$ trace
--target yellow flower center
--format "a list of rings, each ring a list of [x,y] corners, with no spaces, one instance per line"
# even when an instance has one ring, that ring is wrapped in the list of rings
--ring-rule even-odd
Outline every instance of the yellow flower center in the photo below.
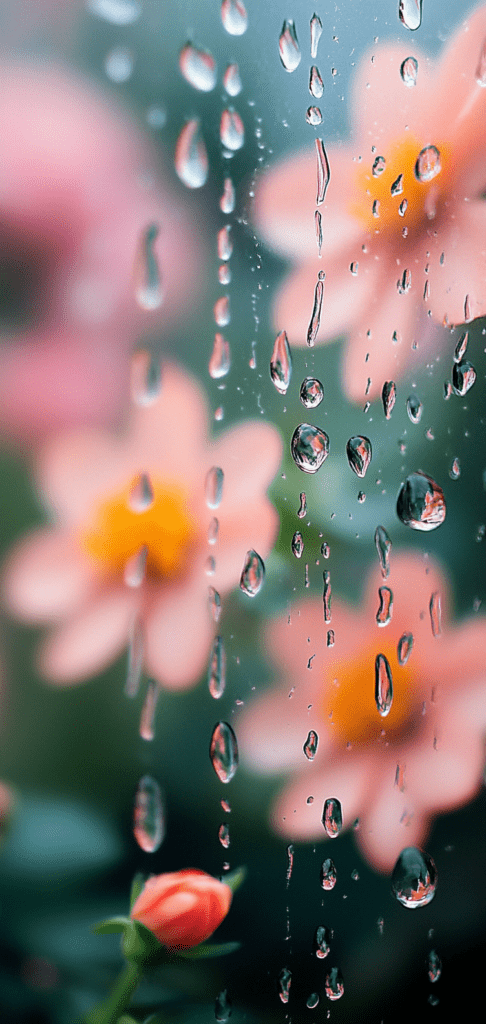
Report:
[[[356,174],[356,193],[351,206],[351,214],[362,222],[366,228],[374,233],[397,231],[407,234],[408,230],[435,218],[438,211],[439,200],[444,190],[450,159],[447,147],[437,144],[421,144],[414,137],[406,137],[385,145],[383,152],[373,154],[369,163],[360,164]]]
[[[388,641],[380,646],[366,649],[355,658],[333,664],[326,672],[325,692],[322,704],[322,712],[336,741],[359,745],[372,745],[377,741],[384,729],[387,739],[397,738],[407,730],[417,706],[416,690],[413,678],[414,673],[407,664],[400,666],[395,648]],[[384,716],[379,712],[375,698],[375,663],[378,654],[385,655],[391,671],[393,696],[389,712]]]
[[[189,506],[187,495],[179,485],[168,481],[141,477],[133,480],[122,492],[111,497],[98,507],[91,524],[83,538],[83,547],[92,558],[109,572],[123,574],[129,562],[142,552],[145,556],[146,573],[157,578],[170,579],[179,575],[188,561],[190,551],[197,537],[197,526]]]

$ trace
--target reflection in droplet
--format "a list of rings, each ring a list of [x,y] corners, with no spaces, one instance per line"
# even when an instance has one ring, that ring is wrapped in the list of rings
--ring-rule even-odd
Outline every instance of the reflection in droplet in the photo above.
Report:
[[[183,127],[177,140],[175,152],[175,169],[179,178],[188,188],[195,189],[202,187],[206,182],[209,170],[209,165],[206,147],[200,128],[200,124],[198,118],[192,118]]]
[[[265,576],[265,569],[263,561],[258,553],[255,550],[251,549],[247,552],[240,580],[240,588],[247,596],[252,597],[256,596],[259,592],[263,584]]]
[[[241,148],[244,144],[245,138],[245,131],[243,122],[240,116],[234,108],[228,106],[222,113],[220,123],[220,139],[222,144],[230,151],[235,152]]]
[[[414,31],[420,27],[422,16],[422,0],[399,0],[399,20],[409,29]]]
[[[292,552],[294,556],[300,559],[303,553],[304,547],[304,542],[302,534],[300,531],[296,531],[293,536],[291,544]]]
[[[101,19],[118,26],[124,26],[132,24],[137,21],[141,13],[142,7],[140,0],[87,0],[87,6],[92,13]]]
[[[324,391],[322,383],[317,378],[311,377],[306,377],[301,385],[300,392],[300,399],[303,405],[307,408],[315,408],[320,404],[324,397]]]
[[[373,163],[372,169],[372,173],[374,177],[378,177],[385,171],[386,165],[386,160],[384,156],[378,155],[375,159]]]
[[[280,972],[278,978],[278,990],[280,999],[282,1003],[287,1004],[289,1000],[289,994],[292,977],[291,971],[287,968],[283,968]]]
[[[277,336],[274,345],[270,362],[270,376],[277,390],[282,394],[286,393],[291,380],[292,370],[292,358],[286,330],[282,330]]]
[[[222,22],[225,29],[229,34],[237,36],[244,34],[248,26],[248,18],[245,6],[241,0],[222,0],[221,11]]]
[[[309,92],[315,99],[319,99],[322,97],[324,89],[324,84],[319,70],[316,65],[312,65],[310,70],[309,83]]]
[[[329,439],[326,433],[319,428],[303,422],[295,430],[291,440],[291,453],[295,463],[304,473],[313,474],[317,472],[329,454]]]
[[[390,567],[389,563],[392,544],[387,532],[383,526],[377,526],[374,537],[380,563],[381,572],[383,579],[387,579],[389,575]]]
[[[396,401],[396,395],[397,391],[395,381],[387,381],[383,384],[382,393],[382,403],[386,419],[389,420]]]
[[[358,435],[350,438],[347,443],[346,448],[348,462],[351,468],[360,479],[364,477],[371,461],[372,455],[372,448],[370,440],[367,437]]]
[[[452,373],[452,383],[455,393],[462,396],[466,394],[475,383],[477,375],[474,367],[468,360],[463,360],[462,362],[453,364]]]
[[[217,77],[217,68],[215,59],[209,51],[198,48],[189,42],[181,50],[179,57],[179,66],[183,76],[189,84],[199,91],[208,92],[215,88]]]
[[[442,964],[441,959],[435,950],[431,950],[428,959],[428,976],[431,983],[434,983],[438,981],[442,972]]]
[[[130,490],[128,500],[128,505],[131,511],[138,514],[142,514],[148,510],[154,504],[154,495],[152,485],[149,477],[147,473],[141,473],[135,480]]]
[[[134,836],[141,849],[148,853],[154,853],[161,845],[165,832],[161,791],[157,781],[148,775],[141,777],[135,796],[134,811]]]
[[[318,735],[314,730],[310,730],[308,734],[307,738],[304,744],[303,749],[305,755],[309,761],[313,760],[317,752],[318,742]]]
[[[342,808],[339,799],[335,798],[327,798],[324,804],[322,819],[325,831],[329,838],[336,838],[341,832],[343,823],[342,816]]]
[[[418,61],[412,55],[403,61],[400,68],[401,77],[407,87],[412,87],[416,85],[418,70]]]
[[[235,203],[235,192],[232,179],[228,177],[224,179],[223,193],[220,199],[220,208],[223,213],[227,215],[234,211]]]
[[[440,592],[437,591],[432,593],[429,605],[429,610],[433,637],[441,636],[441,597]]]
[[[138,247],[135,268],[135,296],[140,307],[148,312],[159,308],[163,300],[163,293],[157,257],[154,250],[154,245],[159,233],[159,227],[155,224],[151,224],[143,231],[141,240]]]
[[[335,1001],[341,998],[344,992],[344,987],[342,975],[340,969],[334,966],[328,973],[325,980],[325,990],[327,998],[332,1001]]]
[[[160,692],[160,688],[154,680],[149,680],[147,686],[146,694],[141,714],[139,729],[139,733],[141,738],[148,742],[154,740],[155,730],[155,716],[157,703]]]
[[[224,475],[222,467],[212,466],[207,473],[205,483],[205,493],[207,506],[211,509],[217,509],[221,503],[223,490]]]
[[[242,83],[239,71],[239,67],[237,63],[232,63],[227,66],[223,76],[223,85],[226,92],[233,97],[237,96],[242,91]]]
[[[225,989],[220,992],[216,998],[215,1003],[215,1020],[220,1024],[226,1024],[230,1017],[232,1012],[232,1003],[228,996],[227,990]]]
[[[319,206],[324,202],[330,179],[330,168],[324,144],[322,139],[315,139],[317,162],[317,186],[316,205]]]
[[[337,880],[337,874],[335,864],[331,858],[327,858],[323,862],[321,867],[320,876],[321,885],[324,890],[329,891],[333,889]]]
[[[437,884],[437,870],[433,859],[416,847],[408,847],[403,849],[395,865],[392,876],[392,892],[398,901],[408,908],[413,909],[427,905],[435,895]]]
[[[293,20],[289,19],[284,21],[282,30],[279,39],[279,50],[281,62],[286,71],[290,73],[296,70],[300,63],[301,59],[301,53],[297,38],[295,25]]]
[[[381,654],[376,655],[375,664],[375,702],[379,712],[382,717],[386,717],[391,709],[393,698],[392,672],[388,660],[385,655]]]
[[[414,395],[410,395],[407,401],[407,411],[410,421],[415,424],[419,423],[422,415],[423,409],[421,401]]]
[[[443,492],[439,485],[430,477],[420,471],[409,475],[400,489],[397,501],[397,514],[402,523],[420,531],[429,531],[437,528],[444,522],[446,514],[446,506]]]
[[[213,767],[221,782],[225,783],[229,783],[233,777],[238,767],[239,759],[237,742],[235,733],[229,724],[221,721],[215,727],[212,734],[210,745],[210,757]]]
[[[160,357],[147,350],[140,350],[135,352],[132,358],[130,388],[133,402],[140,407],[147,407],[152,405],[157,399],[160,393],[162,380]]]
[[[214,379],[220,379],[228,374],[231,364],[231,356],[229,343],[220,332],[216,332],[213,347],[208,366],[210,376]]]
[[[385,586],[379,587],[379,593],[380,605],[376,615],[376,621],[378,626],[383,627],[388,625],[391,621],[393,608],[393,594],[390,588]]]
[[[331,930],[323,926],[318,926],[315,933],[313,942],[315,954],[318,959],[323,959],[327,957],[330,951],[330,943],[332,936]]]
[[[310,347],[314,346],[315,340],[319,331],[323,297],[324,291],[324,285],[325,275],[324,271],[319,271],[318,278],[315,288],[313,309],[307,332],[307,343]]]
[[[421,151],[417,159],[414,169],[415,176],[417,180],[423,183],[430,182],[442,171],[440,153],[436,146],[430,144]]]
[[[208,670],[208,686],[211,696],[215,699],[220,699],[225,690],[226,684],[226,655],[223,640],[221,636],[215,636],[210,655]]]

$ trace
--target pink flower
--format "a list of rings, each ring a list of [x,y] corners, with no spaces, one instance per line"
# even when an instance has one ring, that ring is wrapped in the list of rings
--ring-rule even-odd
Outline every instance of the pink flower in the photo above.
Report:
[[[185,688],[196,680],[205,666],[214,629],[208,607],[208,586],[222,595],[238,583],[248,549],[256,549],[264,559],[270,550],[277,530],[277,514],[264,493],[278,469],[281,452],[280,436],[272,426],[250,421],[233,428],[212,443],[207,437],[208,410],[200,386],[181,369],[166,363],[162,368],[162,387],[158,399],[135,407],[124,437],[91,429],[60,435],[40,453],[36,466],[39,491],[54,517],[54,525],[34,532],[13,551],[4,576],[5,601],[13,613],[29,622],[55,624],[40,653],[41,671],[55,683],[72,683],[97,673],[125,648],[134,620],[141,624],[145,641],[145,666],[148,673],[168,688]],[[215,466],[224,473],[220,507],[209,508],[205,499],[206,474]],[[208,544],[208,528],[216,543]]]
[[[380,871],[390,870],[403,847],[424,843],[433,815],[459,807],[473,798],[480,788],[484,763],[484,737],[486,726],[486,689],[484,670],[486,647],[486,621],[478,618],[456,627],[448,623],[448,587],[438,567],[410,554],[392,555],[390,578],[385,583],[393,592],[392,622],[383,627],[377,626],[378,588],[385,585],[378,570],[371,573],[363,606],[353,610],[336,600],[332,607],[332,628],[335,633],[335,646],[327,647],[322,600],[308,600],[292,610],[290,618],[278,618],[267,630],[266,643],[282,673],[278,688],[256,700],[236,727],[242,756],[259,772],[288,771],[290,780],[278,797],[270,818],[276,831],[293,841],[326,839],[322,818],[325,800],[338,799],[342,805],[343,827],[350,827],[359,816],[356,838],[365,857]],[[393,681],[393,698],[390,712],[382,717],[375,702],[375,662],[379,653],[387,658]],[[441,595],[442,633],[434,637],[428,608],[433,594]],[[407,644],[403,636],[413,635],[413,648],[405,664],[399,664],[397,652],[400,639],[403,653]],[[309,738],[308,758],[303,749]]]
[[[194,947],[209,938],[227,915],[232,901],[232,891],[229,886],[197,869],[186,869],[178,872],[164,874],[150,878],[132,908],[131,917],[137,920],[151,931],[162,945],[172,949],[186,949]]]
[[[431,328],[426,326],[425,314],[438,324],[460,324],[486,314],[486,205],[484,201],[486,134],[486,11],[483,5],[464,22],[436,62],[419,52],[410,34],[401,44],[377,46],[363,58],[356,75],[350,107],[355,137],[349,146],[326,146],[331,175],[325,202],[318,208],[322,216],[322,259],[318,258],[314,220],[316,205],[316,154],[310,152],[287,158],[264,178],[256,195],[255,217],[262,234],[271,246],[298,264],[277,295],[274,319],[279,330],[285,328],[291,343],[305,345],[319,270],[326,274],[318,342],[330,341],[342,334],[349,335],[343,369],[344,388],[353,400],[362,401],[370,377],[369,397],[377,397],[385,380],[399,378],[413,358],[413,345],[419,346],[416,358],[424,365],[424,348],[431,343]]]
[[[69,423],[108,421],[119,412],[128,390],[128,351],[143,331],[150,332],[179,315],[181,286],[195,274],[199,242],[186,212],[167,186],[160,190],[154,172],[154,156],[124,112],[83,81],[54,67],[28,62],[0,65],[0,140],[2,155],[0,199],[1,246],[0,275],[3,282],[0,298],[0,429],[14,437],[41,433]],[[154,249],[159,260],[165,298],[160,308],[150,311],[137,305],[136,257],[144,233],[153,222],[161,227]]]

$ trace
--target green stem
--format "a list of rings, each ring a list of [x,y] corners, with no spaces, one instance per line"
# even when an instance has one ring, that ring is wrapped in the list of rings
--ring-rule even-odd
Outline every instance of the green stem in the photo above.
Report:
[[[117,980],[110,996],[99,1006],[90,1012],[86,1018],[86,1024],[117,1024],[118,1018],[127,1008],[133,994],[141,981],[142,971],[137,965],[129,961]]]

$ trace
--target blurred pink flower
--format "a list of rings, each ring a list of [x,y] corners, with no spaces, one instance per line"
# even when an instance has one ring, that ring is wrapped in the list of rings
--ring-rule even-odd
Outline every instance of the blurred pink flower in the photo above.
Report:
[[[390,871],[403,847],[424,843],[433,815],[459,807],[473,798],[480,788],[485,759],[486,703],[485,659],[486,651],[486,620],[477,619],[456,627],[447,624],[448,587],[438,567],[411,554],[394,554],[388,584],[393,593],[392,621],[384,627],[377,626],[378,588],[385,584],[379,572],[371,573],[363,606],[354,610],[335,600],[332,609],[332,628],[335,632],[335,647],[327,647],[322,600],[309,600],[270,626],[266,636],[267,647],[284,674],[277,689],[261,696],[243,715],[236,727],[242,756],[261,774],[287,770],[292,777],[275,802],[271,818],[274,828],[289,840],[326,840],[322,819],[324,801],[335,798],[341,802],[345,829],[360,817],[356,837],[364,856],[380,871]],[[375,659],[379,653],[387,658],[393,678],[393,701],[388,715],[382,717],[375,703]],[[429,611],[431,595],[439,593],[442,607],[442,634],[433,636]],[[398,664],[397,645],[405,633],[413,635],[413,648],[405,664]],[[310,732],[310,755],[317,742],[315,757],[309,760],[303,749]]]
[[[232,428],[212,443],[207,437],[208,412],[202,389],[183,369],[164,363],[160,396],[150,403],[135,406],[126,434],[121,437],[92,429],[59,435],[40,452],[36,466],[38,487],[54,517],[54,526],[38,530],[21,542],[11,556],[3,579],[6,604],[14,614],[29,622],[55,624],[40,653],[41,672],[54,683],[71,684],[96,673],[115,658],[127,644],[134,620],[142,624],[146,672],[168,688],[186,688],[197,680],[207,660],[214,627],[208,605],[208,587],[214,587],[221,596],[238,583],[248,549],[255,548],[264,559],[269,552],[277,530],[277,514],[264,493],[280,466],[281,442],[277,431],[269,425],[251,421]],[[206,476],[214,466],[224,473],[220,507],[209,509],[205,498]],[[214,556],[214,571],[208,561]]]
[[[123,110],[107,100],[92,86],[58,68],[27,62],[0,65],[0,140],[2,155],[0,198],[0,334],[0,430],[15,437],[46,432],[68,423],[109,421],[119,411],[128,392],[128,351],[143,331],[149,332],[179,316],[181,286],[188,277],[197,286],[198,233],[189,222],[189,215],[167,185],[158,186],[154,156]],[[145,231],[153,222],[161,227],[155,248],[159,259],[165,296],[161,309],[144,310],[136,303],[136,257]]]
[[[298,264],[277,295],[274,312],[277,329],[286,329],[290,343],[305,345],[319,270],[326,274],[318,343],[348,335],[342,378],[347,394],[355,401],[362,400],[370,377],[369,397],[377,397],[385,380],[398,378],[413,358],[414,343],[421,366],[434,337],[424,315],[439,324],[460,324],[486,314],[486,205],[484,201],[486,137],[486,6],[480,7],[460,27],[436,62],[419,52],[410,36],[400,44],[377,46],[360,61],[350,104],[354,136],[351,146],[327,146],[331,177],[325,201],[319,208],[322,218],[322,256],[319,260],[313,219],[316,208],[316,154],[309,152],[289,157],[264,177],[256,193],[255,218],[262,235],[273,248]]]

